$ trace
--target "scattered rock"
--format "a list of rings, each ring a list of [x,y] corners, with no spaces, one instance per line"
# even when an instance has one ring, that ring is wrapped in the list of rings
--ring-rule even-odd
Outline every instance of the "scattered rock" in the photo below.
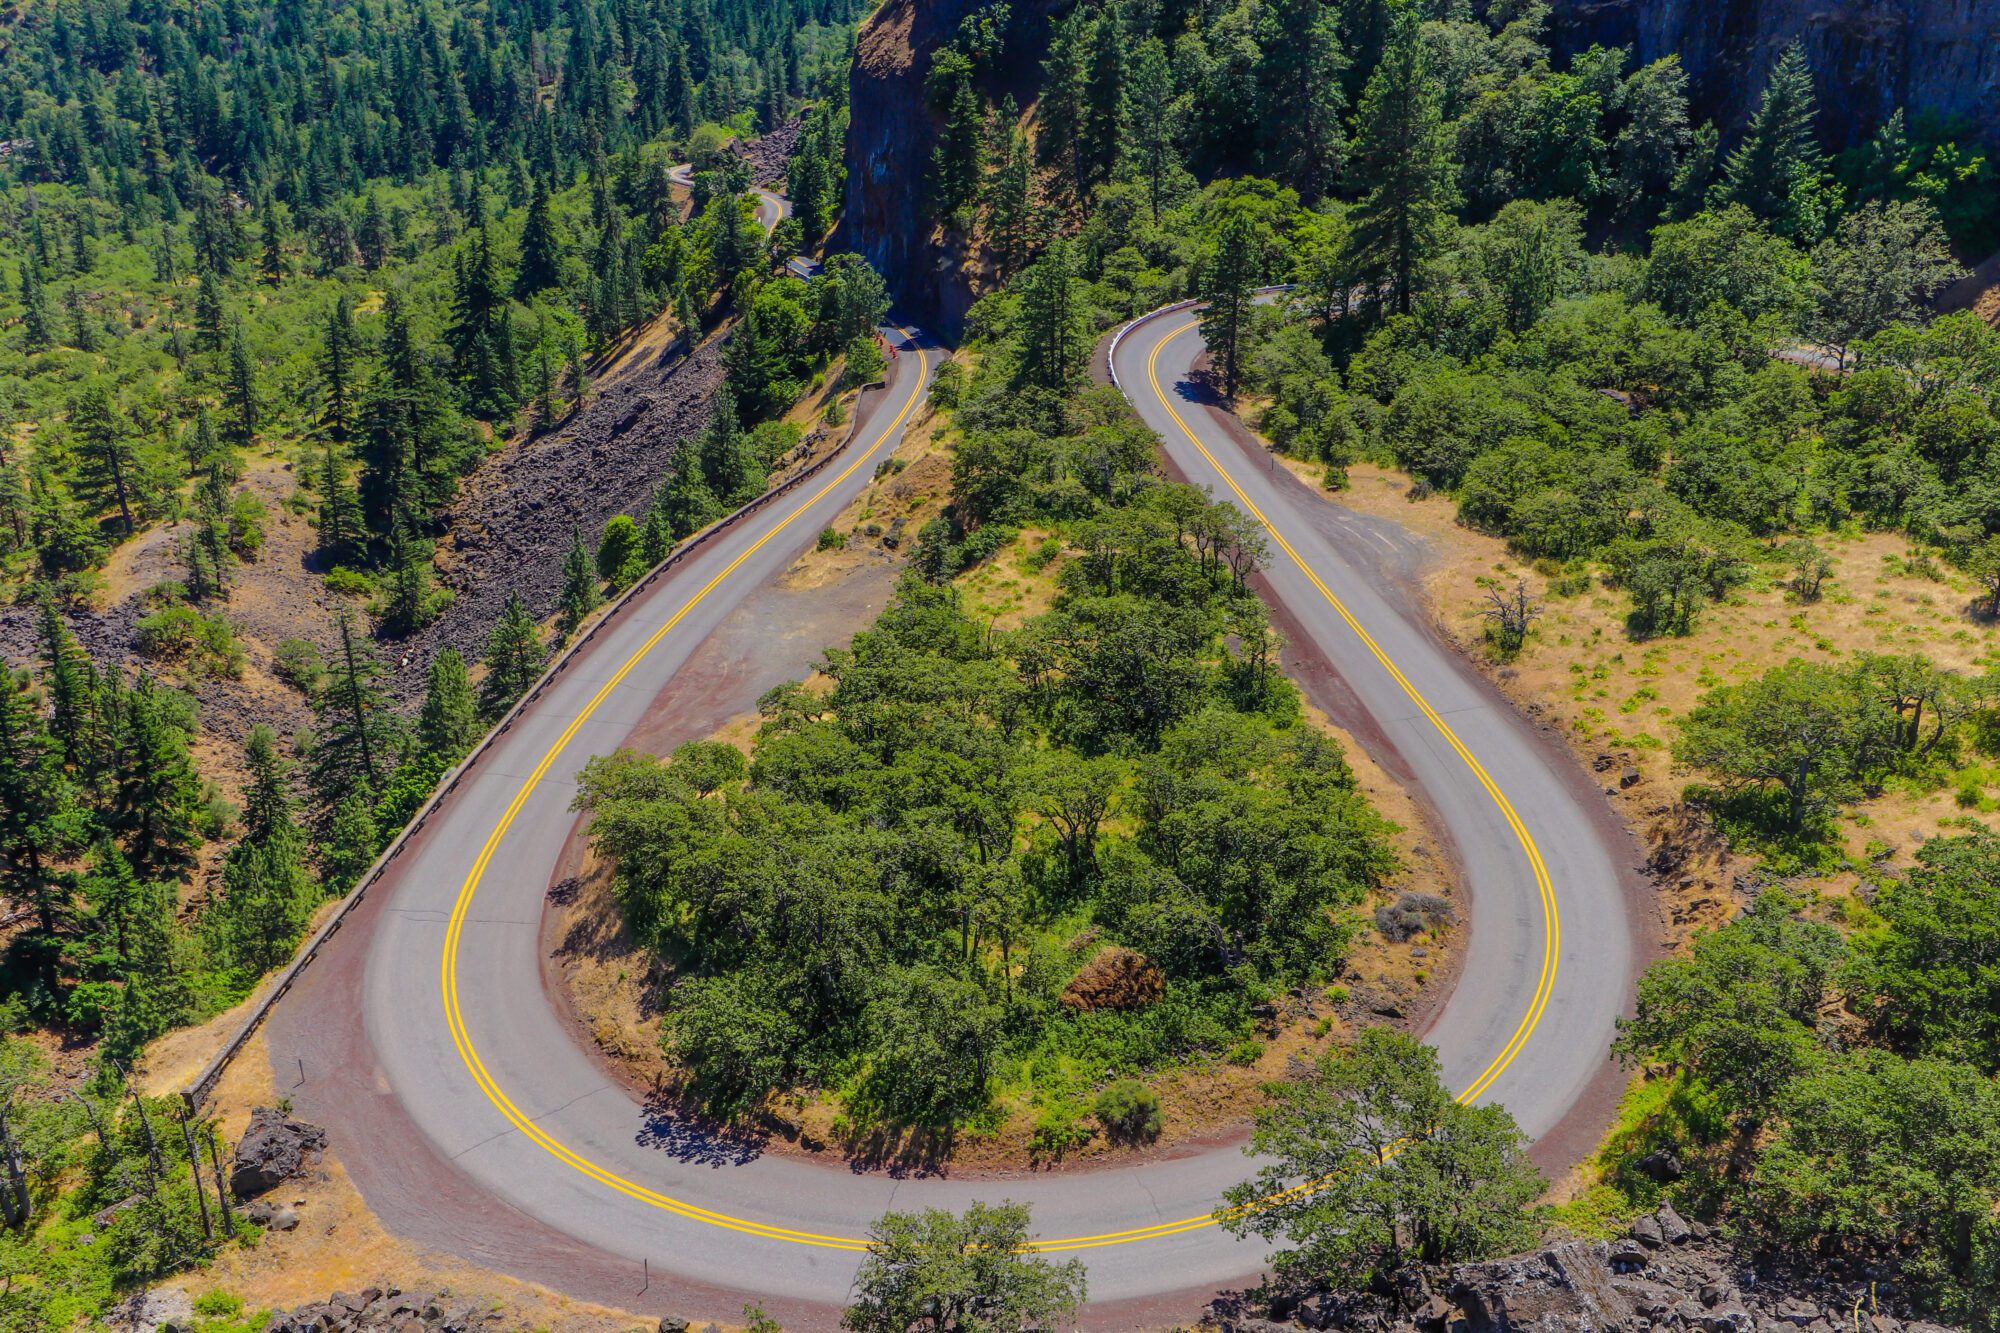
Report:
[[[1664,1247],[1665,1241],[1658,1219],[1654,1217],[1647,1216],[1637,1219],[1627,1231],[1630,1237],[1651,1249],[1658,1249]]]
[[[255,1107],[248,1129],[236,1148],[230,1179],[231,1191],[239,1198],[250,1198],[267,1192],[316,1161],[326,1145],[325,1133],[319,1127],[291,1119],[274,1107]]]
[[[690,1325],[687,1319],[672,1315],[660,1317],[657,1327],[657,1333],[686,1333]]]
[[[1663,1203],[1654,1215],[1664,1241],[1671,1245],[1681,1245],[1692,1239],[1692,1230],[1669,1203]]]
[[[1638,1158],[1633,1164],[1638,1171],[1659,1183],[1670,1183],[1682,1177],[1684,1168],[1677,1156],[1668,1150],[1660,1149]]]
[[[1640,782],[1643,776],[1640,770],[1635,766],[1628,765],[1621,771],[1619,785],[1621,789],[1629,788]]]

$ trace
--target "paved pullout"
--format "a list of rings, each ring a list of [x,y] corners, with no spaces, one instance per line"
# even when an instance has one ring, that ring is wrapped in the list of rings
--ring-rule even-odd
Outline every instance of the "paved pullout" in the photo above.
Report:
[[[575,817],[568,808],[582,764],[622,744],[703,641],[757,587],[776,577],[861,488],[920,400],[931,357],[906,337],[888,389],[842,458],[813,480],[720,534],[611,619],[467,776],[272,1022],[269,1051],[283,1087],[305,1074],[293,1097],[304,1114],[329,1125],[360,1184],[388,1221],[414,1238],[593,1299],[727,1319],[752,1296],[795,1327],[829,1326],[847,1294],[869,1223],[884,1210],[1011,1198],[1032,1204],[1036,1230],[1054,1252],[1079,1254],[1089,1263],[1093,1326],[1164,1323],[1208,1291],[1256,1276],[1264,1251],[1231,1238],[1207,1220],[1222,1191],[1251,1168],[1232,1146],[1127,1168],[980,1181],[861,1174],[794,1157],[745,1153],[646,1108],[593,1065],[542,990],[538,937],[546,896]],[[1466,664],[1422,630],[1421,613],[1362,583],[1340,547],[1368,533],[1324,525],[1321,501],[1284,487],[1181,389],[1199,348],[1179,314],[1140,323],[1114,354],[1120,380],[1186,475],[1229,496],[1223,467],[1288,544],[1275,555],[1268,587],[1396,748],[1451,837],[1469,882],[1473,928],[1461,986],[1430,1032],[1460,1087],[1491,1073],[1483,1095],[1506,1101],[1533,1135],[1555,1126],[1598,1072],[1633,970],[1626,904],[1608,835],[1553,747],[1499,702]],[[1491,789],[1320,591],[1305,566],[1316,572],[1490,777]],[[1545,884],[1495,798],[1503,792],[1547,867]]]

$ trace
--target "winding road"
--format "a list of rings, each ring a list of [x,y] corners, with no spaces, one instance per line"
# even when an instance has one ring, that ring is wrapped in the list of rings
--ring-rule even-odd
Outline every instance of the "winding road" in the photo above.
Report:
[[[625,744],[701,645],[755,591],[778,577],[863,487],[919,408],[935,355],[917,335],[888,330],[901,353],[843,454],[812,479],[714,536],[613,615],[465,775],[272,1017],[269,1059],[301,1114],[328,1124],[358,1185],[387,1223],[412,1238],[594,1300],[726,1320],[753,1297],[794,1328],[830,1327],[847,1295],[869,1224],[883,1211],[1011,1198],[1031,1204],[1042,1249],[1089,1263],[1092,1327],[1154,1326],[1190,1316],[1205,1294],[1258,1274],[1265,1251],[1214,1226],[1209,1211],[1253,1167],[1233,1145],[1134,1166],[993,1180],[899,1179],[785,1155],[739,1152],[649,1110],[596,1064],[543,988],[543,912],[577,820],[569,807],[583,762]],[[1302,657],[1319,661],[1343,718],[1363,717],[1386,765],[1414,781],[1461,865],[1472,932],[1457,989],[1426,1034],[1467,1097],[1505,1102],[1532,1137],[1556,1136],[1580,1104],[1578,1144],[1593,1138],[1617,1083],[1604,1054],[1632,982],[1636,951],[1629,848],[1600,797],[1559,744],[1518,715],[1376,572],[1396,533],[1330,505],[1268,462],[1192,384],[1201,343],[1185,310],[1139,320],[1116,343],[1111,369],[1182,475],[1251,511],[1270,529],[1274,556],[1264,581]],[[804,672],[819,645],[779,644],[787,671]]]

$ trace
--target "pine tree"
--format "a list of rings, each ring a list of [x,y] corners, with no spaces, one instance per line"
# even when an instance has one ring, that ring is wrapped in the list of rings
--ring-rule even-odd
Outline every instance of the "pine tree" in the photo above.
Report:
[[[469,440],[451,403],[450,394],[417,341],[402,294],[392,289],[384,300],[384,335],[378,367],[360,412],[360,500],[371,531],[388,533],[398,512],[409,512],[418,522],[426,522],[451,498],[459,471],[474,458],[476,445]]]
[[[685,445],[676,454],[673,466],[659,499],[660,520],[676,540],[685,537],[723,516],[723,507],[704,477],[697,451]]]
[[[1348,64],[1338,36],[1339,7],[1323,0],[1274,0],[1260,7],[1257,34],[1260,53],[1256,73],[1265,159],[1273,175],[1297,187],[1304,198],[1311,201],[1326,193],[1339,175],[1344,149],[1342,121],[1346,106],[1341,76]]]
[[[268,201],[262,211],[262,242],[259,266],[261,274],[267,284],[277,286],[288,276],[290,268],[284,249],[285,232],[279,204]]]
[[[518,593],[510,593],[503,614],[489,633],[483,662],[487,669],[480,691],[482,714],[489,719],[498,717],[541,676],[546,654],[539,627]]]
[[[357,368],[358,344],[354,326],[351,299],[342,291],[329,310],[324,326],[318,362],[322,388],[321,423],[333,442],[344,445],[350,438],[354,423],[353,389]]]
[[[588,616],[603,601],[592,554],[580,528],[573,527],[572,540],[562,562],[563,584],[559,604],[558,630],[564,640],[573,635]]]
[[[556,377],[547,340],[537,345],[534,385],[532,429],[538,434],[554,427],[561,415],[556,389]]]
[[[1102,8],[1092,29],[1080,139],[1076,151],[1080,159],[1079,176],[1085,190],[1110,179],[1121,160],[1127,117],[1128,48],[1123,8],[1113,3]]]
[[[1834,203],[1826,181],[1827,161],[1815,138],[1817,107],[1811,72],[1800,43],[1786,47],[1772,71],[1757,110],[1724,167],[1722,189],[1726,200],[1741,203],[1772,224],[1773,231],[1808,243],[1820,237]]]
[[[311,752],[310,779],[320,809],[333,812],[352,795],[371,800],[393,762],[397,736],[394,710],[380,688],[381,667],[355,628],[352,616],[343,609],[338,615],[339,649],[329,666],[327,683],[313,701],[316,723]]]
[[[256,843],[268,842],[297,832],[294,801],[291,792],[289,766],[278,750],[276,736],[268,726],[259,724],[253,727],[245,745],[245,766],[249,775],[243,811],[244,841]]]
[[[228,346],[228,366],[223,395],[227,412],[225,432],[230,443],[240,448],[253,448],[261,418],[260,404],[256,381],[256,366],[238,321],[231,329]]]
[[[41,933],[52,936],[62,926],[73,899],[73,885],[60,866],[70,850],[64,830],[73,826],[75,793],[61,767],[59,749],[27,696],[16,687],[10,673],[0,671],[0,895],[32,908]]]
[[[389,546],[390,583],[381,621],[382,627],[388,634],[400,636],[411,634],[429,624],[436,614],[431,585],[431,546],[411,530],[408,519],[396,524]]]
[[[192,761],[188,736],[162,688],[148,675],[142,674],[126,696],[114,739],[111,803],[105,823],[117,836],[134,870],[143,878],[178,873],[189,864],[202,839],[196,823],[203,804],[203,785]]]
[[[72,334],[70,345],[82,352],[93,353],[98,350],[97,327],[82,291],[78,286],[71,286],[65,294],[65,306],[71,320]]]
[[[987,180],[985,190],[985,230],[988,243],[994,250],[1002,278],[1014,275],[1028,262],[1032,248],[1034,223],[1033,172],[1027,135],[1014,123],[1019,114],[1009,97],[997,117],[1005,132],[1005,152],[998,159],[998,168]]]
[[[1359,178],[1374,183],[1357,210],[1356,237],[1392,313],[1409,313],[1422,280],[1424,267],[1447,246],[1458,199],[1450,129],[1442,114],[1441,88],[1428,66],[1416,7],[1407,0],[1397,0],[1390,18],[1382,56],[1367,85],[1357,117],[1354,158]]]
[[[1147,189],[1151,217],[1157,222],[1164,202],[1181,167],[1176,146],[1185,112],[1175,96],[1172,69],[1164,42],[1150,35],[1138,42],[1131,73],[1130,114],[1128,154]]]
[[[136,529],[133,507],[138,500],[138,464],[132,435],[108,388],[100,382],[86,386],[69,404],[70,428],[82,456],[78,480],[99,508],[115,503],[124,532],[130,536]]]
[[[487,228],[482,225],[474,233],[458,265],[447,337],[464,390],[467,410],[487,420],[508,414],[518,401],[518,378],[511,316]]]
[[[1018,318],[1022,333],[1015,373],[1023,383],[1051,390],[1063,390],[1083,374],[1090,353],[1080,285],[1076,278],[1070,241],[1060,238],[1051,243],[1041,258],[1023,272],[1016,282],[1019,298]]]
[[[719,386],[715,395],[710,419],[696,443],[695,456],[705,482],[722,507],[743,503],[763,490],[766,478],[764,469],[747,435],[741,428],[734,395],[726,382]]]
[[[197,350],[219,354],[223,349],[226,324],[226,315],[221,286],[213,269],[203,267],[198,276],[195,304],[194,321]]]
[[[365,788],[353,791],[342,797],[333,809],[321,847],[321,862],[327,887],[335,891],[343,891],[354,884],[372,863],[381,845],[373,811],[372,792]]]
[[[43,684],[51,703],[50,730],[60,743],[63,762],[73,771],[86,772],[97,758],[97,716],[98,688],[95,667],[62,619],[53,597],[44,592],[39,601],[38,629],[43,665]]]
[[[46,292],[35,260],[30,256],[23,259],[21,271],[21,297],[24,308],[22,323],[27,351],[31,353],[45,351],[54,346],[54,332],[48,311]]]
[[[380,268],[388,261],[390,241],[388,221],[378,196],[371,192],[365,202],[360,220],[355,230],[355,239],[364,267],[372,271]]]
[[[934,55],[927,86],[935,108],[944,116],[944,125],[933,154],[928,178],[934,214],[962,230],[969,226],[969,210],[979,193],[984,171],[981,107],[972,83],[970,62],[955,50],[946,49]]]
[[[321,453],[318,475],[317,543],[319,550],[336,559],[358,553],[366,537],[360,502],[349,477],[344,454],[336,445],[329,444]]]
[[[1042,95],[1038,106],[1039,132],[1035,141],[1044,166],[1051,168],[1055,192],[1080,205],[1086,193],[1082,147],[1088,110],[1085,87],[1092,23],[1086,6],[1078,6],[1053,24],[1048,56],[1043,63]]]
[[[428,673],[425,697],[416,721],[415,742],[421,750],[448,763],[454,762],[470,751],[480,734],[477,706],[465,662],[456,649],[446,647],[434,659]]]
[[[1222,376],[1225,395],[1233,399],[1240,379],[1244,342],[1258,280],[1257,267],[1262,247],[1254,219],[1240,208],[1231,212],[1203,266],[1201,332],[1213,363]]]
[[[550,194],[544,181],[538,178],[535,183],[522,236],[520,258],[513,284],[514,295],[525,302],[546,289],[559,285],[561,280],[562,244],[553,213]]]
[[[649,568],[663,561],[671,551],[675,538],[672,519],[665,506],[666,488],[656,484],[652,490],[642,524],[641,549],[646,564]]]

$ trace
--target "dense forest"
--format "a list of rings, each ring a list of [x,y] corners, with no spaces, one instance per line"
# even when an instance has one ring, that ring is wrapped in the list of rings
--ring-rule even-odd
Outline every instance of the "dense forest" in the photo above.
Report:
[[[553,646],[682,537],[758,491],[801,432],[776,418],[844,353],[865,379],[886,295],[867,266],[835,257],[813,282],[776,277],[781,259],[824,238],[840,187],[840,141],[856,4],[611,4],[511,7],[61,4],[13,17],[0,36],[0,595],[26,617],[0,681],[0,890],[11,909],[0,967],[5,1219],[0,1324],[59,1328],[132,1285],[210,1255],[234,1234],[198,1152],[207,1125],[178,1128],[178,1106],[124,1097],[127,1071],[151,1038],[229,1007],[291,953],[321,905],[350,885],[490,722],[538,677]],[[728,383],[641,510],[573,539],[555,608],[510,600],[478,652],[427,654],[419,707],[406,715],[387,693],[392,647],[448,610],[454,590],[434,576],[434,549],[462,479],[488,457],[576,421],[635,330],[657,323],[679,355],[726,324]],[[253,672],[289,694],[297,735],[205,716],[205,682],[247,678],[231,600],[254,574],[305,600],[323,582],[332,624],[262,648]],[[788,144],[799,217],[766,236],[740,141],[770,130]],[[311,521],[313,549],[299,572],[260,569],[274,501]],[[174,574],[136,589],[117,581],[120,548],[165,530]],[[114,650],[91,612],[134,605]],[[111,1232],[94,1231],[89,1214],[137,1194]],[[694,165],[689,188],[667,175],[681,161]]]

